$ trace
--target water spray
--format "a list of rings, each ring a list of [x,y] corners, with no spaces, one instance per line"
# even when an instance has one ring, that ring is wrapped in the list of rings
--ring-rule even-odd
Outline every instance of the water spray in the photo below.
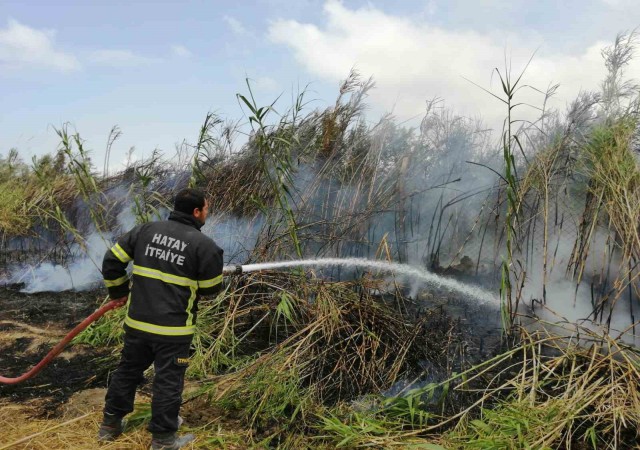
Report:
[[[392,273],[418,279],[434,286],[447,288],[475,298],[484,303],[492,303],[497,305],[499,301],[494,295],[477,287],[464,284],[448,278],[443,277],[415,267],[392,262],[374,261],[361,258],[324,258],[320,259],[298,260],[291,261],[225,266],[222,271],[225,276],[234,276],[257,271],[279,269],[293,267],[325,267],[329,266],[364,267],[382,272]],[[78,334],[109,311],[123,306],[126,302],[126,298],[110,301],[98,309],[79,324],[36,365],[32,367],[29,371],[18,377],[12,378],[0,376],[0,384],[16,384],[31,378],[41,371],[54,358],[61,353],[67,344]]]
[[[390,273],[419,280],[436,287],[449,289],[479,300],[483,304],[492,304],[499,306],[500,299],[495,295],[479,287],[459,282],[453,279],[441,276],[417,267],[393,262],[379,261],[362,258],[321,258],[313,259],[263,263],[229,266],[223,267],[223,275],[239,275],[244,273],[293,267],[318,267],[339,266],[355,268],[360,267],[371,269],[383,273]]]

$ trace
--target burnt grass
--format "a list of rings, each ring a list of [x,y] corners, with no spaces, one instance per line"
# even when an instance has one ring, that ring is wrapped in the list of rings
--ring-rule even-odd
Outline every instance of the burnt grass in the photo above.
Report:
[[[32,412],[39,417],[52,417],[60,413],[59,407],[75,393],[89,388],[106,387],[108,374],[115,366],[116,362],[111,356],[111,351],[98,349],[84,345],[67,346],[64,352],[70,352],[71,356],[67,358],[59,356],[32,378],[14,385],[0,384],[0,401],[20,403],[39,398],[38,407]],[[104,291],[43,293],[27,294],[19,292],[20,286],[10,286],[0,289],[0,323],[0,333],[10,333],[19,328],[12,325],[7,321],[33,326],[44,329],[51,327],[61,330],[69,331],[95,310],[105,295]],[[42,359],[56,343],[41,343],[30,352],[26,352],[35,338],[25,337],[16,338],[13,342],[6,342],[6,337],[0,357],[1,377],[17,377],[28,371]]]

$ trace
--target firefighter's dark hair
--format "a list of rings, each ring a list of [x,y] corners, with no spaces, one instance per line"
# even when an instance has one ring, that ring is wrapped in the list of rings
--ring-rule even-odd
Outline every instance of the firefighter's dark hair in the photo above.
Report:
[[[203,208],[205,204],[205,194],[199,190],[190,188],[186,188],[178,192],[175,198],[174,205],[174,210],[188,214],[193,214],[194,209],[198,208],[199,209]]]

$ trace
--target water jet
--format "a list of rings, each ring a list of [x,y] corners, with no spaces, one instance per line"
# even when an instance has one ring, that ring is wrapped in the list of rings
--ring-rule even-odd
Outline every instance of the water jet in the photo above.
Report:
[[[272,262],[229,266],[223,267],[223,275],[235,275],[259,271],[297,267],[326,267],[331,266],[354,267],[362,267],[412,278],[436,287],[449,289],[480,300],[482,304],[492,304],[499,307],[500,299],[495,295],[479,287],[467,284],[435,274],[418,267],[392,262],[371,260],[363,258],[320,258],[312,259]]]

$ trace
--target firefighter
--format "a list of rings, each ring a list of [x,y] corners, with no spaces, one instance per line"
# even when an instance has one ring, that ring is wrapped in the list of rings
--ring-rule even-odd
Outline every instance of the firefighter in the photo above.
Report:
[[[125,332],[124,345],[118,367],[112,375],[106,395],[103,420],[98,433],[98,441],[113,441],[123,432],[125,415],[133,411],[135,391],[143,379],[143,373],[153,362],[155,373],[152,390],[151,420],[148,429],[152,434],[151,449],[179,449],[195,438],[192,434],[178,436],[177,432],[182,421],[179,416],[185,373],[189,360],[189,351],[195,328],[199,297],[214,294],[220,290],[222,284],[223,250],[212,240],[199,231],[207,219],[209,205],[203,193],[194,189],[184,189],[178,193],[168,220],[141,224],[119,238],[114,246],[106,252],[103,260],[102,273],[111,298],[129,302],[124,325]],[[129,262],[133,262],[131,285],[126,270]]]

